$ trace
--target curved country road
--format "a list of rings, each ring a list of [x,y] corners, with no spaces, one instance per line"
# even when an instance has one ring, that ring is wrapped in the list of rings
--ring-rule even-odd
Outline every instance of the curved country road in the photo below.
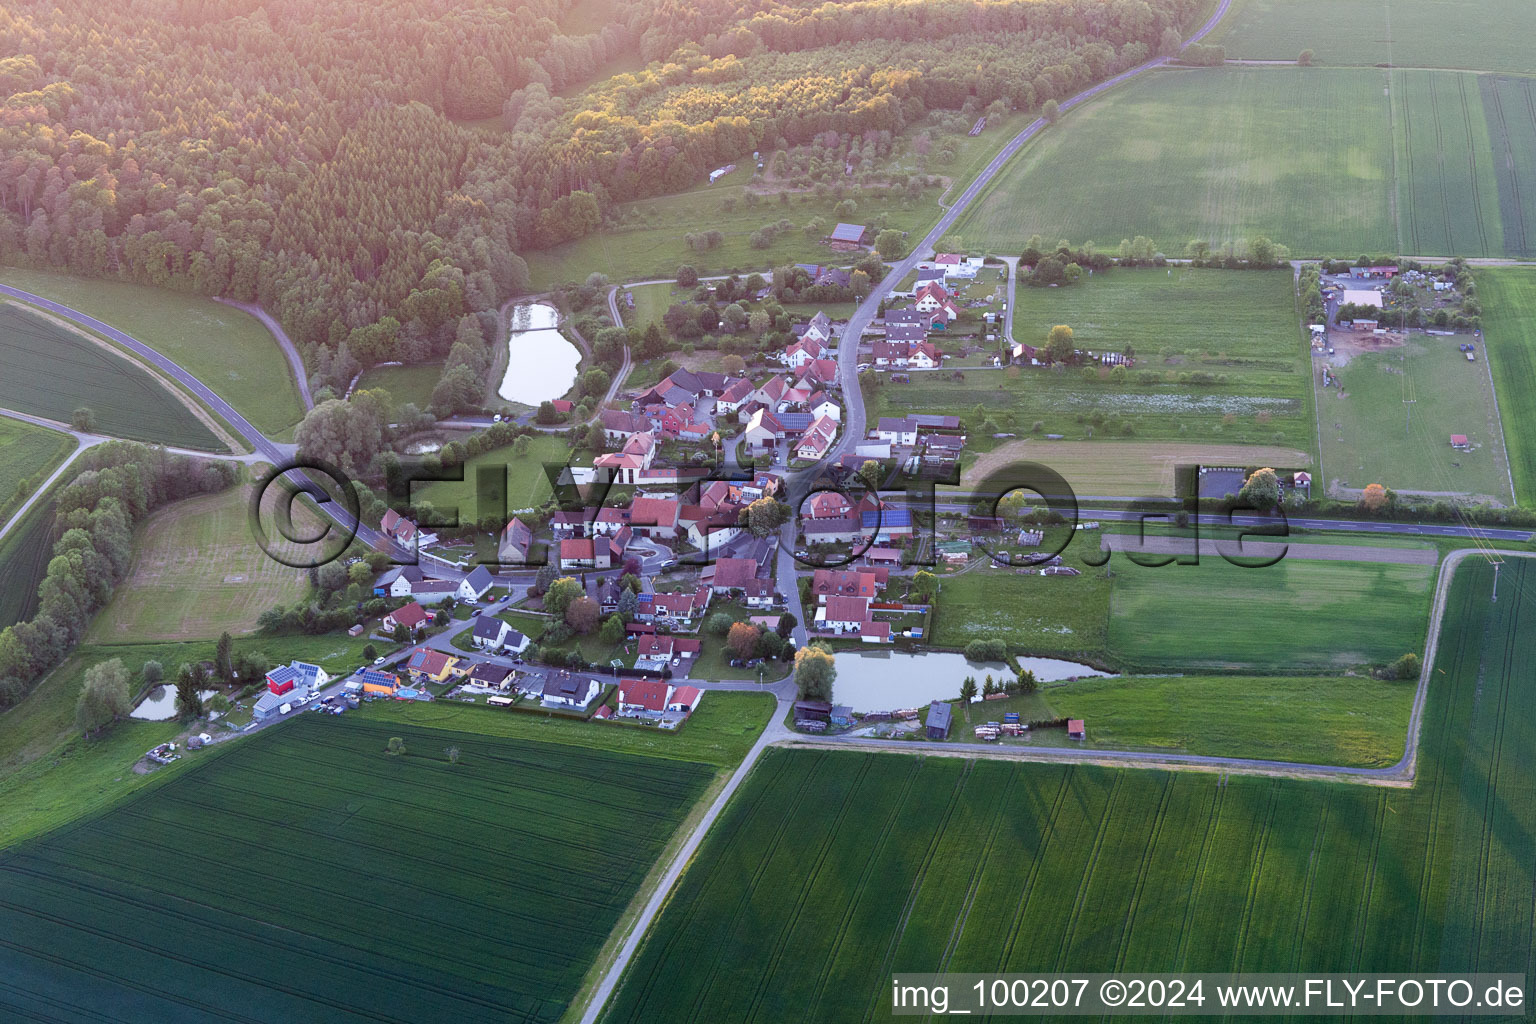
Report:
[[[293,372],[305,409],[313,409],[314,403],[310,390],[303,361],[295,345],[280,324],[258,304],[239,301],[223,297],[214,297],[214,301],[244,311],[259,320],[273,336],[283,350]]]

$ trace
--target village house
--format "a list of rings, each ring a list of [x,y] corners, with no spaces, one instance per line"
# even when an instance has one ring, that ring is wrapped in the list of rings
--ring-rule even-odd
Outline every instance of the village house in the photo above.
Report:
[[[438,539],[436,534],[420,531],[415,522],[402,516],[393,509],[386,509],[381,519],[379,533],[408,548],[413,543],[420,547],[426,547],[436,543]]]
[[[513,517],[502,531],[498,545],[498,561],[504,564],[528,564],[534,538],[532,530],[517,517]]]
[[[459,588],[459,583],[455,581],[427,578],[412,585],[411,596],[419,603],[425,605],[434,605],[458,596]]]
[[[860,538],[859,520],[851,515],[846,517],[811,520],[801,520],[801,532],[807,544],[851,544]]]
[[[813,342],[824,352],[826,347],[830,344],[833,336],[832,327],[830,319],[824,311],[819,311],[806,325],[797,332],[799,340],[804,343]],[[820,359],[820,352],[815,357]]]
[[[514,654],[521,654],[526,650],[530,642],[526,636],[501,619],[491,616],[476,616],[471,634],[471,640],[475,647],[484,650],[505,650]]]
[[[650,719],[658,718],[665,712],[672,689],[671,685],[662,680],[640,679],[624,679],[619,682],[617,697],[617,712],[620,716]]]
[[[914,527],[910,509],[883,509],[863,512],[861,518],[861,534],[872,538],[878,544],[887,544],[894,540],[914,536]]]
[[[485,687],[500,690],[506,690],[510,684],[510,678],[513,674],[513,668],[489,661],[484,661],[475,665],[464,677],[466,683],[474,684]]]
[[[604,409],[599,414],[599,422],[603,428],[605,440],[611,444],[621,443],[631,435],[649,429],[648,418],[632,412],[608,409]]]
[[[412,597],[413,586],[426,578],[419,566],[411,565],[393,567],[381,575],[374,588],[374,594],[398,598]]]
[[[736,413],[751,397],[754,392],[753,386],[749,380],[742,378],[736,380],[728,386],[716,400],[716,413]]]
[[[465,601],[479,601],[494,585],[494,579],[486,566],[478,565],[468,573],[459,583],[456,594],[459,599]]]
[[[706,567],[703,574],[704,582],[717,595],[724,595],[733,590],[741,590],[750,581],[756,578],[758,573],[758,563],[754,558],[726,557],[717,559],[713,565]]]
[[[357,677],[364,695],[393,697],[400,686],[399,679],[393,672],[377,668],[364,668]]]
[[[958,319],[960,310],[941,283],[929,283],[919,287],[914,297],[913,308],[920,312],[941,314],[945,321],[952,322]]]
[[[702,646],[701,641],[697,639],[667,635],[645,635],[638,638],[635,668],[651,671],[659,671],[667,666],[675,659],[680,662],[697,656]]]
[[[764,578],[756,578],[745,583],[742,588],[743,602],[750,609],[759,610],[771,608],[777,603],[773,580]]]
[[[579,676],[568,671],[547,673],[538,694],[546,706],[555,706],[583,709],[597,696],[601,689],[601,685],[596,679]]]
[[[862,624],[869,618],[869,598],[863,597],[828,596],[818,607],[815,614],[815,628],[821,632],[830,632],[841,635],[847,633],[858,633]]]
[[[824,490],[813,492],[803,503],[803,514],[813,520],[841,518],[848,515],[852,507],[851,501],[839,491]]]
[[[560,541],[559,562],[561,570],[581,570],[585,569],[604,570],[614,567],[622,561],[623,551],[616,544],[613,538],[600,536],[589,538],[573,538]]]
[[[785,435],[785,428],[776,415],[765,408],[760,408],[748,422],[742,436],[749,453],[755,455],[776,448]]]
[[[820,459],[830,448],[837,434],[837,420],[824,416],[815,420],[806,430],[797,444],[795,452],[798,458],[813,460]]]
[[[427,622],[428,615],[418,602],[413,601],[386,614],[383,618],[381,623],[383,630],[387,632],[392,631],[398,626],[402,626],[409,630],[413,631],[422,626]]]
[[[666,593],[649,593],[640,595],[636,608],[635,618],[642,622],[652,622],[678,627],[689,627],[704,614],[708,607],[712,593],[709,587],[699,586],[693,591]]]
[[[836,596],[861,598],[867,601],[875,598],[888,580],[889,570],[862,570],[816,569],[812,577],[812,595],[819,603]]]
[[[681,501],[676,496],[660,496],[638,495],[631,502],[629,510],[629,527],[633,533],[654,539],[669,540],[677,537],[681,507]]]
[[[654,435],[648,431],[633,434],[626,438],[621,449],[617,452],[604,453],[593,460],[593,469],[610,471],[613,482],[623,485],[636,485],[643,472],[651,467],[655,455],[656,443]]]
[[[406,664],[407,672],[417,681],[445,682],[450,676],[462,674],[462,670],[458,670],[459,659],[437,650],[429,648],[418,648],[411,653]]]
[[[825,343],[809,332],[788,347],[783,357],[783,363],[792,369],[798,369],[813,361],[823,358],[826,354]]]
[[[897,418],[893,417],[880,417],[874,436],[893,445],[911,446],[916,444],[918,424],[912,417]]]

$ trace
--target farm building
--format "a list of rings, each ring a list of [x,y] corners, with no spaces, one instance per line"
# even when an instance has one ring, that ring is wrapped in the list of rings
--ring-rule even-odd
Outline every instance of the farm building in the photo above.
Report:
[[[1078,719],[1072,719],[1068,721],[1067,728],[1068,737],[1077,740],[1081,740],[1085,739],[1085,724],[1084,720]]]
[[[838,223],[830,234],[824,240],[835,247],[853,247],[865,245],[868,228],[864,225],[860,224]]]
[[[1458,451],[1469,451],[1471,447],[1467,435],[1453,434],[1450,438],[1450,443],[1452,448]]]
[[[926,735],[928,739],[939,740],[947,738],[951,723],[951,708],[949,704],[939,701],[935,701],[930,704],[926,721]]]

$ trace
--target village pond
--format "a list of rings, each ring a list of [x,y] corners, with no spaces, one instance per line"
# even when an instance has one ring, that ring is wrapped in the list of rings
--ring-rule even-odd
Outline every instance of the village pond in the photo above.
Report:
[[[508,340],[509,354],[507,369],[498,390],[499,397],[531,407],[563,396],[575,382],[581,358],[581,352],[558,331],[559,313],[553,306],[545,303],[530,303],[514,306],[511,315],[511,327]]]
[[[948,652],[921,653],[844,651],[835,654],[836,674],[833,690],[833,702],[850,706],[855,712],[883,711],[924,706],[934,700],[952,700],[959,696],[961,684],[966,676],[976,677],[979,687],[989,673],[999,682],[1013,678],[1013,671],[1003,662],[971,662],[960,653]],[[1016,660],[1022,668],[1032,671],[1039,682],[1050,682],[1082,677],[1101,677],[1109,674],[1075,662],[1047,658],[1021,657]]]
[[[130,713],[130,717],[134,719],[154,721],[168,720],[176,716],[176,687],[170,684],[163,684],[153,689]],[[218,690],[204,690],[201,697],[205,701],[217,694]]]

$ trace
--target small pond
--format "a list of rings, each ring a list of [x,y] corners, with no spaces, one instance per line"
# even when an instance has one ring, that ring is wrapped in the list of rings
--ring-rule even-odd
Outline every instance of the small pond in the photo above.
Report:
[[[562,397],[575,382],[581,358],[581,352],[556,329],[559,321],[558,310],[546,303],[527,303],[512,308],[511,331],[508,339],[509,355],[507,370],[497,392],[502,398],[525,405],[538,406],[541,402]]]
[[[164,684],[152,690],[130,714],[131,718],[143,720],[159,721],[168,720],[176,716],[176,690],[174,685]],[[202,692],[202,698],[205,702],[216,694],[218,690],[207,690]]]
[[[923,706],[934,700],[948,700],[958,697],[962,681],[968,675],[976,677],[979,683],[989,673],[1001,681],[1012,677],[1012,670],[1002,662],[971,662],[958,652],[930,652],[918,654],[891,651],[859,652],[846,651],[835,654],[837,672],[833,697],[835,703],[848,705],[855,711],[880,711]],[[1075,662],[1046,658],[1022,657],[1017,659],[1021,667],[1032,671],[1040,682],[1058,681],[1074,677],[1101,677],[1109,674]]]

